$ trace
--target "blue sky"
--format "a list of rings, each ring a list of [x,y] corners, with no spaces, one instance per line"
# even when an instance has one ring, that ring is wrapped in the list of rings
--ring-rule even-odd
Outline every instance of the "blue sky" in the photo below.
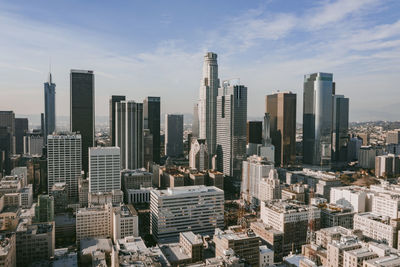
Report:
[[[43,83],[46,79],[51,58],[52,71],[57,87],[57,115],[69,115],[69,69],[90,69],[96,72],[96,115],[108,115],[108,97],[113,94],[125,94],[130,99],[141,101],[148,95],[157,95],[162,97],[162,112],[175,113],[191,113],[193,105],[197,99],[201,75],[203,54],[208,50],[218,53],[220,79],[240,78],[242,83],[248,87],[248,115],[261,117],[265,109],[264,96],[277,90],[283,91],[290,90],[297,93],[298,121],[302,121],[302,83],[304,74],[319,71],[333,73],[337,86],[337,93],[350,97],[350,121],[361,121],[382,119],[399,120],[400,92],[400,1],[362,0],[313,1],[309,0],[233,1],[38,1],[0,1],[0,110],[13,110],[18,114],[39,114],[43,109]]]

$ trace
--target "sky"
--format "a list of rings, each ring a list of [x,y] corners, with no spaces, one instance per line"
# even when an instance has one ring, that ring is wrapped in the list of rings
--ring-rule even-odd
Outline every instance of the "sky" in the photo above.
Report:
[[[218,53],[219,79],[240,78],[241,83],[248,87],[248,117],[262,117],[265,109],[265,95],[278,91],[291,91],[297,94],[297,121],[302,122],[302,100],[304,74],[316,72],[333,72],[336,85],[336,92],[350,98],[350,121],[400,120],[400,1],[396,0],[301,0],[239,1],[235,0],[213,1],[137,1],[133,0],[99,1],[66,0],[54,1],[4,1],[0,0],[0,110],[14,110],[16,114],[38,114],[43,112],[43,84],[47,79],[50,66],[56,86],[56,111],[58,116],[69,116],[69,69],[89,69],[95,72],[96,116],[108,116],[108,98],[114,94],[126,95],[128,99],[141,102],[147,96],[161,96],[162,113],[192,113],[194,103],[198,100],[204,52],[210,51]]]

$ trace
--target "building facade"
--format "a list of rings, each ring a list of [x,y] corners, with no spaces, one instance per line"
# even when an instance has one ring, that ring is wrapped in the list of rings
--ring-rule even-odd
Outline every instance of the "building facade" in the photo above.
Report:
[[[48,80],[44,85],[44,133],[42,133],[46,139],[47,135],[51,135],[56,129],[56,104],[55,99],[56,93],[55,88],[56,90],[56,85],[52,80],[52,75],[53,74],[49,73]]]
[[[169,157],[179,157],[183,155],[183,119],[183,115],[171,114],[166,114],[165,117],[165,155]]]
[[[118,95],[112,95],[109,100],[109,128],[110,136],[111,146],[116,146],[115,140],[116,140],[115,133],[115,129],[116,115],[115,117],[116,111],[116,103],[121,101],[125,101],[126,100],[126,96]]]
[[[121,190],[120,167],[120,147],[93,147],[89,149],[89,193],[110,192],[113,190]]]
[[[143,102],[143,106],[144,128],[149,129],[150,133],[153,137],[152,142],[152,157],[153,155],[152,161],[158,164],[160,163],[160,145],[161,147],[160,140],[160,103],[161,105],[160,97],[150,96],[145,98]]]

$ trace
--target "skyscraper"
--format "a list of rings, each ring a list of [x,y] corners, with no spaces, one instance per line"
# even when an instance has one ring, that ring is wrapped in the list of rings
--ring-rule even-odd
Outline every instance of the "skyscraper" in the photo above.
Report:
[[[199,127],[199,138],[208,140],[207,141],[210,158],[215,154],[216,147],[216,143],[217,111],[217,101],[218,89],[220,85],[220,82],[218,78],[218,73],[217,54],[209,52],[204,56],[203,73],[203,77],[201,81],[200,92],[200,97],[198,105]]]
[[[82,139],[82,167],[85,172],[85,176],[87,176],[88,170],[88,148],[94,146],[95,122],[95,99],[94,76],[93,71],[87,70],[71,70],[70,77],[70,130],[73,132],[80,132]]]
[[[18,154],[23,154],[24,150],[24,144],[23,146],[24,141],[24,137],[28,131],[28,119],[26,118],[15,118],[15,153]]]
[[[160,97],[153,97],[149,96],[144,100],[143,105],[144,128],[150,130],[150,133],[153,137],[153,161],[158,164],[160,160]]]
[[[48,162],[47,166],[48,180],[48,192],[50,192],[55,182],[65,182],[68,186],[68,196],[70,202],[76,202],[78,199],[78,181],[81,176],[81,154],[82,140],[80,134],[70,133],[60,133],[58,134],[48,135],[47,146],[47,150]]]
[[[251,143],[256,144],[262,144],[262,121],[248,121],[247,124],[247,144]]]
[[[121,101],[116,103],[116,115],[115,140],[116,146],[120,147],[121,151],[121,169],[135,169],[144,167],[143,123],[143,104],[132,101]]]
[[[315,165],[326,165],[331,163],[332,137],[331,132],[332,134],[332,95],[334,95],[334,89],[333,74],[319,72],[304,76],[303,118],[303,163]]]
[[[192,137],[198,137],[199,135],[199,117],[198,108],[198,104],[197,102],[194,106],[193,111],[192,132]]]
[[[189,154],[189,164],[190,168],[195,169],[199,170],[197,171],[202,171],[207,170],[209,159],[207,145],[206,140],[202,139],[193,138],[191,141],[191,148]]]
[[[109,130],[110,134],[111,146],[115,146],[115,111],[116,103],[122,101],[126,100],[126,98],[125,96],[117,95],[113,95],[110,97],[109,104]]]
[[[45,107],[44,114],[44,137],[46,141],[47,139],[47,135],[51,134],[55,131],[56,127],[56,119],[55,98],[55,92],[56,84],[52,82],[52,77],[51,73],[49,73],[48,80],[44,85],[44,103]]]
[[[277,93],[266,96],[266,113],[269,113],[270,117],[270,133],[273,144],[275,148],[275,163],[280,166],[286,166],[295,162],[296,130],[296,94],[289,92],[279,92]]]
[[[8,153],[10,154],[15,153],[15,146],[14,142],[15,130],[15,115],[13,111],[0,111],[0,126],[7,128],[7,130],[10,135],[10,145]]]
[[[120,165],[121,167],[120,158],[120,147],[93,147],[89,149],[89,193],[101,193],[110,192],[113,190],[121,190]]]
[[[347,158],[347,147],[349,139],[349,135],[348,131],[349,125],[349,99],[344,97],[343,95],[333,95],[333,122],[332,145],[332,160],[335,160],[337,162],[346,162]]]
[[[224,81],[222,86],[219,90],[217,101],[217,169],[222,172],[227,176],[240,177],[242,168],[242,162],[246,157],[246,137],[247,109],[247,87],[236,84],[231,81]]]
[[[183,155],[183,115],[171,114],[166,114],[165,117],[165,155],[169,157],[178,157]]]

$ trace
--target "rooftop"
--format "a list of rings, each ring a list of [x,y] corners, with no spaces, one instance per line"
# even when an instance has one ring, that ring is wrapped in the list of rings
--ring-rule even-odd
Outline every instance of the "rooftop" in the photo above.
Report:
[[[159,196],[174,196],[191,194],[208,193],[214,193],[212,192],[218,193],[222,193],[223,195],[223,190],[213,186],[208,186],[201,185],[197,186],[187,186],[181,187],[169,188],[165,190],[153,190],[152,192],[158,195]]]
[[[188,232],[181,232],[180,235],[182,236],[187,240],[193,245],[203,244],[202,236],[201,235],[197,235],[190,231]]]

